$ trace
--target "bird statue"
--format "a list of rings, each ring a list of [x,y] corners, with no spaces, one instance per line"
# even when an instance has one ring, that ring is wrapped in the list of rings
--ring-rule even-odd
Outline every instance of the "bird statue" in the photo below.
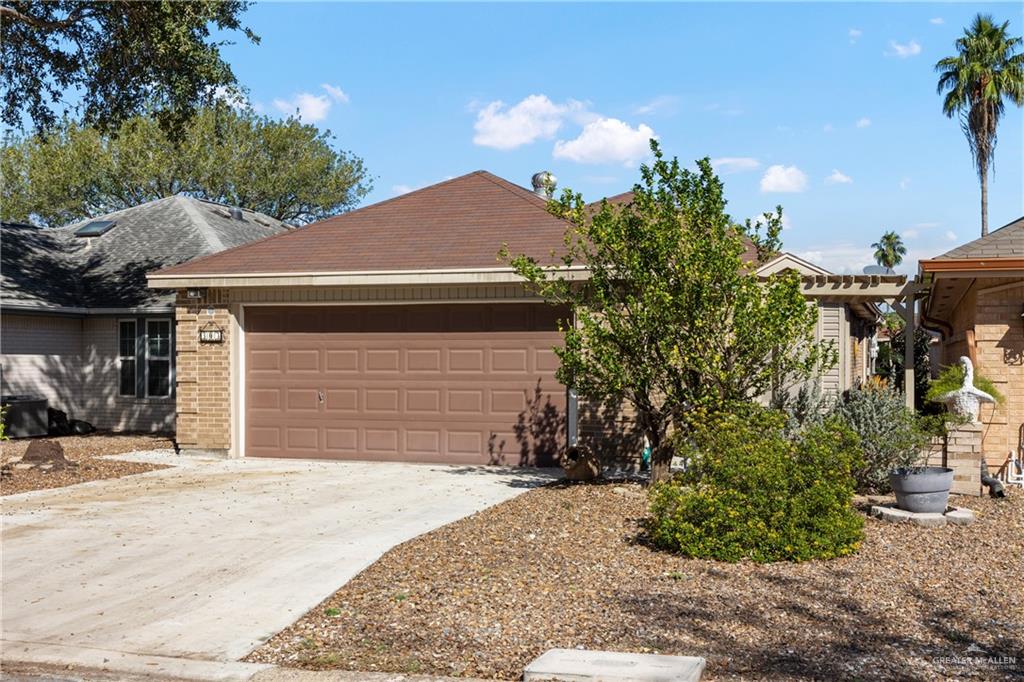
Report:
[[[959,389],[943,394],[940,398],[941,402],[945,403],[949,411],[959,416],[970,418],[973,423],[978,421],[980,407],[981,403],[996,403],[994,397],[987,393],[978,389],[974,385],[974,371],[972,362],[967,356],[961,356],[959,362],[966,369],[962,385]]]

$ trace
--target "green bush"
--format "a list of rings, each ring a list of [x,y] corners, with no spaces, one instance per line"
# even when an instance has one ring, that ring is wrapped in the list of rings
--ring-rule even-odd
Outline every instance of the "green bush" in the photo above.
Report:
[[[912,411],[906,408],[904,397],[881,381],[871,381],[850,390],[836,403],[831,414],[839,419],[858,436],[863,453],[862,464],[854,470],[857,489],[862,492],[889,492],[888,474],[892,469],[913,466],[919,463],[922,450],[928,445],[931,433]]]
[[[930,382],[925,397],[928,401],[939,402],[943,395],[961,388],[965,377],[965,368],[958,363],[943,368],[938,377]],[[976,388],[989,394],[1001,405],[1006,398],[998,391],[993,382],[985,377],[974,373],[973,383]]]
[[[783,560],[797,561],[832,558],[855,552],[862,538],[863,518],[850,506],[855,484],[851,473],[860,463],[856,436],[834,419],[808,428],[800,438],[787,438],[784,431],[787,416],[777,411],[759,409],[750,414],[729,415],[711,419],[679,447],[681,455],[690,459],[688,469],[669,482],[653,487],[646,530],[651,541],[660,547],[686,556],[731,561],[749,559],[760,563]]]

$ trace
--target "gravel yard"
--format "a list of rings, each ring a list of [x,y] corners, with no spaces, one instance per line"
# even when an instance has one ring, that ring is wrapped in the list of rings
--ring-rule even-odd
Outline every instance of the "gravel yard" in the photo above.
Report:
[[[86,435],[71,436],[45,439],[59,442],[64,447],[65,457],[79,465],[60,469],[11,469],[10,476],[0,479],[0,494],[8,495],[35,490],[54,488],[95,480],[116,478],[164,468],[160,465],[104,459],[104,456],[138,451],[173,448],[173,443],[169,437],[149,435],[130,435],[95,433]],[[34,439],[18,439],[1,442],[0,447],[0,465],[19,460]]]
[[[705,679],[878,679],[929,680],[941,678],[1016,679],[1024,675],[1024,495],[1014,489],[1010,499],[957,498],[952,503],[977,510],[981,518],[972,526],[925,529],[867,519],[865,544],[859,554],[833,561],[758,566],[683,559],[651,550],[637,539],[646,500],[642,487],[631,485],[559,485],[538,489],[396,547],[288,629],[252,653],[247,660],[318,669],[330,668],[519,679],[525,664],[550,647],[574,647],[703,656],[709,659]]]

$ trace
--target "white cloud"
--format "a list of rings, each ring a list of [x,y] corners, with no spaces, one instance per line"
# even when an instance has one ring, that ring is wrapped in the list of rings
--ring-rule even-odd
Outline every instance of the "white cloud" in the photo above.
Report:
[[[419,188],[410,185],[404,184],[397,184],[392,186],[392,193],[397,196],[411,192]]]
[[[530,95],[511,107],[499,100],[487,104],[477,112],[477,119],[474,125],[475,133],[473,140],[474,144],[502,150],[508,150],[543,139],[550,139],[556,134],[568,116],[585,112],[584,103],[573,100],[560,104],[553,102],[545,95]]]
[[[762,192],[784,192],[791,193],[805,191],[807,183],[807,177],[805,173],[795,166],[772,165],[767,169],[760,182],[760,188]]]
[[[643,158],[649,153],[649,140],[658,137],[648,125],[640,124],[635,128],[618,119],[612,118],[598,118],[586,124],[578,137],[568,141],[560,140],[555,143],[553,154],[555,159],[564,159],[580,163],[598,164],[603,163],[620,163],[631,166]]]
[[[944,19],[941,17],[934,17],[929,20],[929,23],[935,25],[940,25],[944,24]]]
[[[907,58],[921,54],[922,46],[914,40],[911,40],[907,43],[899,43],[892,39],[889,43],[889,51],[885,52],[885,56],[891,56],[901,58]]]
[[[830,123],[828,123],[823,126],[823,132],[828,133],[830,133],[834,131],[834,126]]]
[[[213,96],[214,100],[223,102],[235,110],[243,110],[251,106],[245,95],[241,90],[234,86],[218,85],[213,90]]]
[[[846,242],[830,245],[817,245],[803,251],[796,252],[797,256],[822,267],[831,272],[839,274],[858,274],[863,271],[863,267],[874,263],[873,250],[869,247]]]
[[[321,87],[323,88],[334,101],[341,103],[348,103],[350,99],[348,94],[344,92],[341,88],[324,82]]]
[[[826,177],[825,182],[828,184],[852,184],[853,180],[850,176],[846,175],[837,169],[833,169],[832,173]]]
[[[864,117],[858,119],[855,124],[857,128],[865,128],[870,126],[872,122],[870,118]]]
[[[782,230],[789,230],[793,227],[789,213],[784,213],[782,217]],[[759,222],[763,227],[766,223],[763,213],[750,218],[751,225],[757,225]]]
[[[273,99],[273,106],[285,115],[297,114],[305,123],[314,123],[325,119],[331,107],[331,100],[325,95],[318,95],[305,92],[297,94],[290,99]]]
[[[849,28],[848,35],[850,44],[855,44],[858,40],[863,34],[862,30],[855,28]]]
[[[919,230],[914,228],[910,228],[902,231],[902,236],[906,239],[913,239],[917,238],[920,234]]]
[[[660,95],[652,99],[648,102],[637,106],[633,108],[634,115],[643,115],[665,113],[672,113],[677,110],[680,97],[672,95]]]
[[[911,177],[905,177],[900,180],[899,187],[902,191],[908,189],[911,183]]]
[[[711,164],[716,171],[725,174],[730,174],[739,172],[755,170],[760,167],[760,163],[757,159],[749,157],[720,157],[722,158],[711,159]]]
[[[947,240],[953,242],[957,241],[957,235],[951,230],[947,230],[944,235]]]

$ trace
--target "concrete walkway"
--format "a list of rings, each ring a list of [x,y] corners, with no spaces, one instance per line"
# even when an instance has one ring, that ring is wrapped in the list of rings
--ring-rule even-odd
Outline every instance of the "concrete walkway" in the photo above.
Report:
[[[236,661],[309,610],[396,544],[515,496],[556,476],[552,471],[379,463],[347,463],[274,460],[206,460],[176,457],[171,453],[144,453],[132,458],[176,463],[177,467],[121,479],[3,497],[2,632],[6,660],[16,660],[17,641],[22,649],[52,645],[146,656],[181,657],[211,661]]]

